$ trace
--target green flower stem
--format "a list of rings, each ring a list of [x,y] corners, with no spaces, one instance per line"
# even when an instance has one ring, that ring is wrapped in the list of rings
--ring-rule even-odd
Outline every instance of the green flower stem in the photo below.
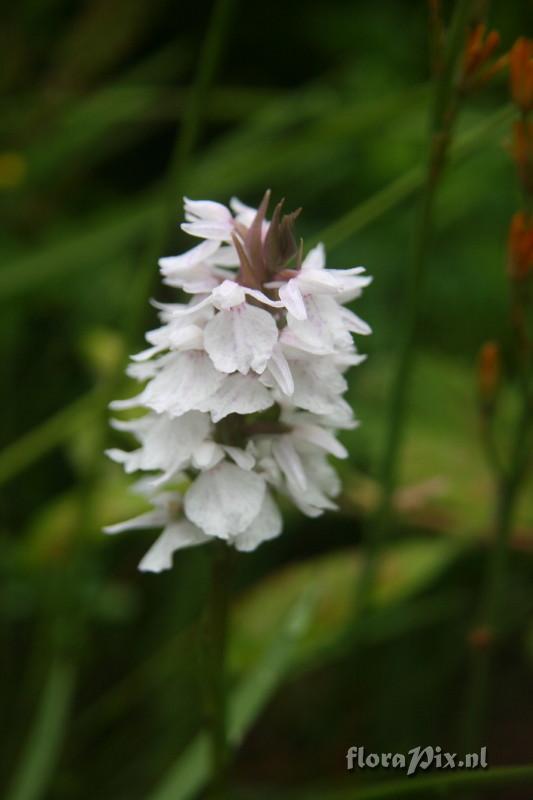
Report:
[[[479,742],[486,724],[487,709],[490,689],[491,669],[493,645],[497,644],[502,634],[503,614],[508,577],[509,545],[517,502],[526,477],[531,451],[531,437],[533,414],[533,396],[531,391],[532,363],[532,345],[525,320],[530,317],[529,297],[527,287],[522,281],[511,281],[511,305],[510,318],[514,336],[515,353],[519,370],[519,384],[521,392],[521,409],[516,420],[514,435],[511,442],[508,464],[488,458],[494,473],[497,499],[494,524],[494,540],[487,557],[485,579],[477,630],[481,633],[481,641],[472,640],[471,663],[464,718],[464,740],[466,746]],[[533,192],[522,182],[524,211],[529,212],[533,198]],[[489,436],[493,435],[493,418],[487,421]],[[528,119],[527,114],[522,114],[522,122],[527,125]]]
[[[211,797],[221,800],[227,796],[227,772],[229,760],[227,699],[228,695],[226,657],[228,633],[228,624],[231,590],[232,558],[234,554],[225,542],[217,541],[213,543],[211,580],[204,615],[201,626],[200,649],[200,658],[206,719],[210,743],[211,759]]]
[[[531,450],[532,400],[526,384],[522,409],[516,425],[510,456],[510,469],[502,470],[497,478],[497,503],[494,530],[494,542],[488,554],[486,566],[485,585],[477,627],[486,640],[473,647],[471,661],[464,722],[464,747],[477,746],[485,726],[490,684],[490,677],[493,643],[497,642],[501,633],[503,608],[505,599],[508,569],[509,543],[517,502],[527,471],[528,460]]]
[[[448,153],[461,94],[460,73],[467,28],[475,3],[471,0],[457,0],[449,34],[448,48],[442,70],[436,81],[433,109],[431,114],[429,151],[424,181],[421,190],[414,239],[414,244],[406,303],[407,307],[398,365],[393,380],[384,449],[379,470],[381,497],[367,545],[367,557],[357,590],[357,613],[363,613],[369,603],[382,544],[391,522],[393,496],[397,481],[398,466],[406,423],[409,388],[415,360],[417,331],[425,284],[434,222],[434,207],[436,195]]]
[[[136,283],[132,291],[133,301],[129,307],[126,323],[126,342],[132,344],[138,335],[139,324],[145,314],[146,302],[155,273],[154,266],[159,258],[176,223],[183,175],[198,138],[207,103],[208,94],[220,59],[227,33],[234,0],[216,0],[198,59],[198,67],[173,150],[163,188],[162,209],[143,258]]]
[[[302,640],[308,634],[321,595],[316,586],[308,586],[293,603],[278,628],[274,639],[268,642],[259,658],[232,690],[228,706],[228,736],[231,749],[237,749],[295,662]],[[155,788],[148,796],[147,800],[191,800],[197,797],[207,784],[210,764],[208,741],[205,732],[195,737],[164,774]],[[232,787],[232,800],[238,792]]]

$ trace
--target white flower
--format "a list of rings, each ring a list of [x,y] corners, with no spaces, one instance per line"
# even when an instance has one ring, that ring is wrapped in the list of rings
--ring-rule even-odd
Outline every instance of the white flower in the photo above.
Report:
[[[269,192],[257,211],[233,198],[229,208],[217,202],[185,200],[184,232],[203,240],[184,254],[159,259],[163,282],[190,295],[189,302],[155,303],[162,325],[146,334],[148,348],[133,356],[126,373],[145,384],[139,395],[112,403],[114,410],[144,409],[144,415],[112,423],[117,430],[134,436],[139,444],[133,451],[114,447],[106,452],[129,473],[139,471],[147,476],[135,487],[152,503],[152,510],[129,521],[105,528],[108,534],[145,527],[163,528],[162,533],[140,563],[140,569],[155,572],[170,568],[174,551],[217,539],[245,552],[280,534],[283,522],[273,494],[286,494],[303,513],[313,517],[336,507],[333,498],[340,492],[340,483],[328,457],[344,458],[348,453],[336,437],[336,430],[354,428],[357,423],[343,395],[347,387],[344,372],[366,358],[355,349],[352,334],[370,334],[370,327],[343,304],[358,297],[370,281],[362,268],[327,270],[323,245],[313,248],[304,259],[291,230],[298,213],[283,215],[280,203],[269,222],[266,218]]]

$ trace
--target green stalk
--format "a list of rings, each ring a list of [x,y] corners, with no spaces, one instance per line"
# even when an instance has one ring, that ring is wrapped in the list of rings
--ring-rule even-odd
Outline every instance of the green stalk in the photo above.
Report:
[[[234,0],[216,0],[199,56],[197,70],[176,138],[162,190],[161,209],[154,222],[153,233],[148,242],[131,289],[131,299],[124,322],[124,335],[127,354],[131,346],[135,347],[145,317],[150,290],[157,274],[156,265],[176,224],[180,207],[183,175],[186,169],[199,135],[209,90],[221,55]],[[104,430],[107,425],[107,407],[122,383],[122,372],[118,369],[115,374],[105,382],[103,389],[105,401],[99,410],[101,419],[93,424],[100,424]]]
[[[434,100],[430,120],[430,139],[427,166],[419,200],[407,297],[407,307],[398,365],[393,379],[384,448],[378,472],[381,488],[381,497],[367,545],[367,556],[357,590],[357,613],[362,613],[369,603],[382,544],[390,524],[394,491],[396,486],[399,461],[407,417],[408,396],[415,359],[417,330],[428,268],[430,248],[434,222],[434,206],[438,188],[448,153],[461,94],[460,75],[462,57],[468,23],[475,3],[471,0],[457,0],[449,34],[448,47],[442,71],[436,80]]]
[[[509,550],[509,543],[518,497],[526,475],[528,458],[530,454],[530,438],[532,414],[531,399],[526,382],[521,413],[517,421],[510,457],[510,469],[502,470],[497,478],[497,503],[494,530],[494,543],[489,552],[486,565],[485,585],[477,628],[486,635],[487,642],[472,649],[471,663],[464,722],[464,737],[465,747],[475,746],[479,741],[485,725],[489,692],[492,655],[492,644],[497,641],[501,633],[502,619],[507,583]]]
[[[177,222],[183,176],[199,135],[209,90],[220,58],[229,22],[233,0],[216,0],[198,59],[198,67],[177,134],[162,190],[161,209],[154,222],[152,235],[149,239],[131,288],[131,298],[124,323],[124,335],[127,354],[130,347],[134,347],[145,316],[150,289],[157,274],[156,265]],[[105,429],[107,422],[107,408],[120,386],[122,379],[122,371],[118,369],[113,376],[105,381],[102,390],[104,401],[99,410],[100,419],[93,422]]]
[[[230,747],[237,749],[286,675],[294,661],[298,647],[309,630],[320,597],[316,586],[307,587],[293,603],[279,626],[274,640],[267,645],[262,655],[252,669],[247,671],[242,681],[232,690],[228,705],[228,735]],[[210,762],[210,747],[205,733],[201,732],[185,749],[162,777],[154,791],[149,793],[147,800],[191,800],[198,797],[208,782]],[[232,798],[237,794],[232,786]]]
[[[198,69],[194,80],[170,161],[163,189],[163,207],[140,267],[138,277],[132,293],[133,299],[126,322],[126,343],[131,344],[138,334],[139,321],[143,319],[146,300],[156,273],[155,266],[177,221],[181,200],[180,196],[183,174],[198,138],[210,88],[222,51],[229,23],[233,0],[216,0],[198,60]]]
[[[213,555],[211,580],[201,627],[200,656],[203,693],[211,756],[211,798],[221,800],[227,796],[227,772],[229,760],[228,727],[228,687],[226,658],[230,601],[231,567],[233,553],[225,542],[219,541],[213,543]]]
[[[519,381],[522,405],[516,421],[508,462],[509,466],[489,456],[489,462],[494,472],[497,497],[494,525],[494,540],[487,557],[483,594],[477,628],[484,634],[481,643],[472,647],[469,681],[467,688],[466,707],[464,719],[464,734],[465,746],[479,742],[485,727],[490,686],[493,647],[501,638],[503,623],[503,613],[508,578],[509,544],[518,499],[526,476],[531,450],[530,434],[532,430],[533,408],[533,396],[531,392],[532,350],[525,321],[528,315],[528,287],[524,283],[511,280],[511,309],[510,316],[513,329],[515,350],[519,367]],[[522,184],[524,210],[530,214],[533,194],[525,184]],[[493,437],[493,417],[487,420],[487,436]],[[527,114],[522,112],[522,123],[528,124]]]

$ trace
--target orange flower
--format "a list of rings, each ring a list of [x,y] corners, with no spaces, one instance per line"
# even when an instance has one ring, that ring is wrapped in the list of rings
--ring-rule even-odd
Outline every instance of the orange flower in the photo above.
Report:
[[[516,281],[524,280],[529,276],[533,269],[533,220],[531,216],[523,212],[517,212],[513,217],[510,225],[508,243],[508,268],[511,278]]]
[[[522,112],[527,113],[533,109],[533,41],[524,37],[520,37],[515,43],[512,48],[509,55],[510,77],[511,93],[514,103],[520,108]]]

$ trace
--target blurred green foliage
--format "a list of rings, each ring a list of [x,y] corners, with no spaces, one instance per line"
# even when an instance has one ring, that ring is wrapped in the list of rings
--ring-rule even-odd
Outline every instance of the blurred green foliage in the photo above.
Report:
[[[354,743],[395,752],[423,742],[458,748],[459,712],[467,663],[466,637],[475,607],[481,565],[494,507],[492,483],[479,442],[474,369],[478,349],[487,338],[508,341],[508,295],[504,271],[506,230],[518,196],[507,148],[510,118],[504,77],[466,101],[451,160],[438,200],[436,231],[422,323],[421,347],[397,503],[401,519],[379,576],[376,612],[363,626],[356,664],[350,646],[350,624],[361,530],[376,501],[375,472],[402,311],[411,237],[413,200],[422,175],[430,84],[426,10],[423,3],[309,2],[236,5],[217,77],[203,107],[201,134],[176,186],[175,229],[165,252],[184,248],[179,194],[227,201],[233,193],[256,205],[267,185],[291,207],[304,206],[300,230],[306,242],[325,236],[331,266],[366,265],[375,282],[357,308],[373,327],[368,360],[350,384],[350,399],[363,425],[346,437],[351,457],[341,468],[345,487],[340,514],[308,522],[287,511],[284,537],[240,560],[232,658],[232,737],[243,744],[234,769],[237,784],[255,798],[310,785],[346,786],[345,750]],[[2,213],[0,289],[0,364],[2,391],[0,442],[2,703],[1,785],[9,786],[35,720],[47,717],[35,751],[57,764],[50,776],[37,758],[16,800],[43,796],[59,800],[192,797],[205,783],[205,757],[195,649],[195,624],[204,599],[209,559],[207,552],[181,553],[172,572],[153,579],[135,572],[150,533],[105,539],[100,526],[137,511],[121,472],[100,455],[110,439],[104,405],[129,345],[126,333],[139,280],[163,300],[169,291],[155,286],[156,264],[144,259],[163,209],[165,177],[174,141],[187,106],[211,6],[137,0],[76,2],[23,0],[4,9],[0,183]],[[511,556],[513,575],[505,609],[506,642],[495,666],[497,690],[487,739],[491,764],[530,760],[532,640],[533,494],[523,492]],[[495,3],[489,17],[507,49],[526,28],[528,3]],[[134,332],[137,345],[156,316],[143,295],[144,313]],[[502,398],[501,438],[516,400],[511,386]],[[531,796],[502,790],[501,798]]]

